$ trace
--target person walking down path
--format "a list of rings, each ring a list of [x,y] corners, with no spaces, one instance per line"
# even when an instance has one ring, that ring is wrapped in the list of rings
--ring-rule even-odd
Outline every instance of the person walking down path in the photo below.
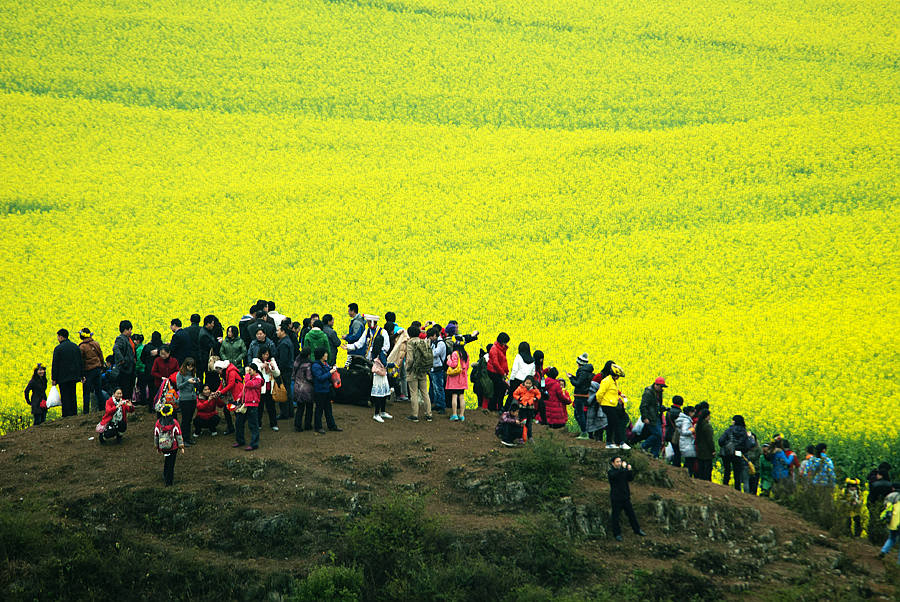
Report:
[[[880,516],[881,519],[887,521],[888,537],[881,549],[879,553],[879,558],[883,558],[891,549],[894,546],[900,544],[900,491],[894,491],[886,496],[884,509]],[[898,551],[898,558],[897,562],[900,566],[900,551]]]
[[[82,356],[79,347],[69,340],[69,331],[63,328],[57,331],[58,345],[54,348],[51,369],[51,385],[58,386],[61,400],[61,407],[62,417],[77,415],[76,383],[80,382],[83,371]]]
[[[174,467],[178,452],[185,453],[185,443],[182,433],[180,424],[174,416],[174,407],[170,404],[164,404],[160,410],[160,415],[154,427],[154,441],[157,452],[164,456],[163,478],[165,486],[171,486],[174,481]]]
[[[610,485],[611,515],[612,531],[614,538],[621,543],[623,539],[619,520],[621,512],[625,512],[634,533],[639,536],[646,536],[639,524],[631,502],[629,482],[635,477],[631,466],[625,462],[618,456],[611,461],[611,466],[607,474]]]
[[[46,367],[39,363],[33,370],[33,374],[24,391],[25,402],[29,405],[35,426],[42,424],[46,419],[47,410],[46,406],[47,396],[47,388]]]

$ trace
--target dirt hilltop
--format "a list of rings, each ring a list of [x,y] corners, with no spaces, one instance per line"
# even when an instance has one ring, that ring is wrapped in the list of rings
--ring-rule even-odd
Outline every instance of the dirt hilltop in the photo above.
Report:
[[[609,500],[605,471],[612,454],[594,444],[537,426],[538,451],[502,448],[494,435],[495,416],[471,410],[462,424],[437,415],[433,423],[406,421],[404,406],[392,405],[393,420],[377,424],[366,407],[335,405],[335,415],[343,433],[296,433],[287,421],[274,433],[264,417],[260,448],[255,453],[232,448],[232,437],[202,435],[177,461],[175,487],[162,487],[162,460],[151,443],[154,418],[141,408],[132,416],[123,443],[100,446],[93,436],[98,414],[61,419],[0,438],[0,545],[6,561],[0,571],[0,596],[4,599],[86,599],[125,591],[128,599],[164,597],[200,599],[306,599],[297,587],[316,565],[355,562],[365,575],[364,596],[368,599],[433,599],[424,589],[401,590],[396,576],[372,571],[348,534],[372,533],[352,526],[365,523],[372,514],[393,512],[385,500],[422,497],[426,514],[443,530],[436,548],[445,560],[461,553],[473,574],[459,577],[457,599],[478,599],[477,588],[495,587],[490,574],[479,573],[479,559],[505,560],[535,583],[502,585],[508,599],[603,599],[597,591],[617,592],[616,599],[739,599],[744,600],[897,599],[897,572],[864,540],[835,539],[770,500],[751,497],[722,486],[688,479],[685,473],[635,451],[625,452],[638,471],[631,495],[646,538],[632,536],[623,517],[624,543],[616,543],[607,531]],[[560,449],[573,480],[560,491],[546,475],[523,475],[522,468],[541,464]],[[556,545],[569,546],[577,562],[559,558],[561,572],[536,563],[547,548]],[[400,552],[387,546],[383,562],[389,565]]]

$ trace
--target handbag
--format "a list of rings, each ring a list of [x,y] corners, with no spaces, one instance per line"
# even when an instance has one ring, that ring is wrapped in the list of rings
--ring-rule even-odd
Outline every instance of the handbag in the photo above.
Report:
[[[332,385],[334,389],[340,389],[342,385],[340,374],[336,369],[331,375],[331,379]]]
[[[272,394],[273,400],[278,403],[283,403],[287,401],[288,396],[286,387],[282,384],[277,382],[273,385]]]
[[[381,359],[377,359],[373,362],[372,371],[374,375],[381,376],[387,376],[387,371],[385,367],[380,360]]]
[[[448,367],[446,372],[447,376],[457,376],[463,372],[462,361],[457,353],[457,363],[455,367]]]

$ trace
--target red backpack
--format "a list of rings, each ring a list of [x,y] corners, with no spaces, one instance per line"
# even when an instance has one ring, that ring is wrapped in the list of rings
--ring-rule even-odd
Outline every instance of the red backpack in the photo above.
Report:
[[[162,426],[158,420],[155,427],[159,430],[158,443],[158,449],[162,452],[170,452],[177,450],[178,446],[175,428],[177,426],[177,422],[173,421],[172,423]]]

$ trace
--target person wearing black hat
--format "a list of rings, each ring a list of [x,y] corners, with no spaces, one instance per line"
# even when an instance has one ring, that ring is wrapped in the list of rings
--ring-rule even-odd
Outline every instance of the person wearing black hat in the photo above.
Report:
[[[81,379],[83,374],[83,362],[81,352],[78,346],[69,340],[69,332],[63,328],[57,332],[58,344],[54,350],[51,368],[51,384],[59,387],[61,402],[62,417],[73,416],[77,414],[76,385]]]
[[[677,429],[676,422],[682,412],[683,402],[683,397],[678,395],[672,396],[672,406],[665,412],[665,439],[666,443],[672,443],[674,454],[671,462],[673,466],[681,467],[681,453],[674,435]]]

